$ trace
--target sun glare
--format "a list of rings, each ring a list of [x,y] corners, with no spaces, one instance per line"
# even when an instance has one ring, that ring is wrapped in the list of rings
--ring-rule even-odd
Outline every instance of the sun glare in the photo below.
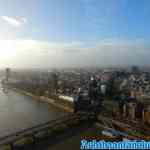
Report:
[[[0,43],[0,59],[4,60],[8,60],[15,56],[16,52],[16,47],[14,41],[6,40],[1,40]]]

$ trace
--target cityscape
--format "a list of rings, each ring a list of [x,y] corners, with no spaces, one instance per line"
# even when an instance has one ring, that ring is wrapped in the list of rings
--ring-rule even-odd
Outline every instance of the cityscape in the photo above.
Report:
[[[6,93],[10,90],[17,92],[30,97],[39,102],[48,104],[63,110],[66,112],[75,114],[82,113],[91,114],[95,119],[97,125],[92,124],[92,128],[101,131],[102,135],[104,131],[105,138],[102,136],[104,139],[108,138],[108,140],[112,139],[114,140],[126,138],[131,139],[140,139],[149,140],[150,120],[150,105],[149,101],[150,95],[150,70],[147,68],[143,68],[136,66],[132,66],[125,68],[72,68],[62,69],[40,70],[37,69],[33,70],[18,70],[7,68],[1,71],[1,75],[3,78],[1,82]],[[70,122],[73,126],[77,126],[77,124],[80,124],[80,120],[76,122]],[[115,131],[107,130],[111,128]],[[102,130],[101,124],[104,128]],[[121,136],[119,132],[122,132]],[[92,136],[98,136],[97,134]],[[90,134],[93,132],[91,130]],[[102,118],[106,118],[103,120]],[[105,119],[107,120],[105,123]]]
[[[57,150],[62,149],[66,150],[117,149],[150,149],[150,43],[150,0],[47,0],[0,0],[0,150]]]

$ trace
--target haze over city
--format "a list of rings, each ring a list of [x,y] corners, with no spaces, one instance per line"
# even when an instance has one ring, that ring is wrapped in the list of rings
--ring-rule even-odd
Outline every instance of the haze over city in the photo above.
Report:
[[[0,0],[0,150],[56,150],[63,149],[67,150],[90,149],[150,149],[150,54],[150,0]]]
[[[150,15],[150,4],[149,0],[104,0],[43,0],[27,0],[23,1],[17,0],[9,1],[11,0],[0,0],[0,67],[10,67],[27,68],[38,67],[42,68],[49,67],[74,67],[95,66],[128,65],[148,65],[150,62],[149,58],[150,52],[150,46],[149,42],[150,36],[150,23],[149,19]]]

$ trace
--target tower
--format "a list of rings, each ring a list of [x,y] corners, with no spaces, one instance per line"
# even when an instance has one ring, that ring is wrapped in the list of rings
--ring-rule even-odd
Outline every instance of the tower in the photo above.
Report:
[[[6,81],[8,81],[10,76],[10,68],[6,68]]]

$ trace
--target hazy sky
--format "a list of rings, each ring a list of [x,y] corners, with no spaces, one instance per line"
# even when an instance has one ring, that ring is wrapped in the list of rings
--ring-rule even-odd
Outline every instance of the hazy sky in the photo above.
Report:
[[[5,66],[14,67],[54,67],[87,66],[91,66],[128,65],[150,65],[150,58],[149,60],[150,53],[150,0],[0,0],[0,67],[7,67]]]

